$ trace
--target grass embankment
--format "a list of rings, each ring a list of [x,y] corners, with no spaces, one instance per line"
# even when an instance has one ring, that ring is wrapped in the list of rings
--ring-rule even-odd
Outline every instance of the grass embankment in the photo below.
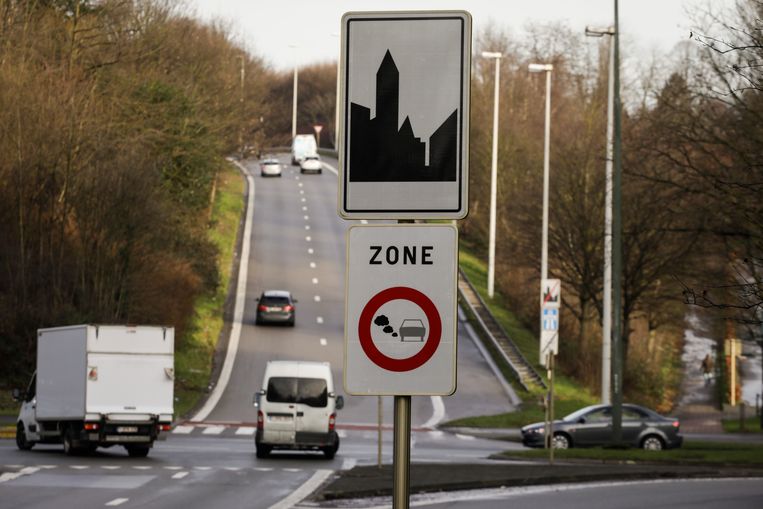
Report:
[[[212,360],[220,333],[223,327],[224,306],[229,287],[239,223],[245,203],[242,198],[245,188],[245,181],[233,165],[226,165],[218,176],[218,185],[208,235],[219,249],[218,268],[220,275],[220,284],[214,294],[200,297],[196,303],[193,323],[187,336],[177,343],[175,355],[176,382],[175,395],[175,417],[182,417],[194,407],[205,392],[210,380]]]
[[[763,445],[734,443],[686,441],[681,448],[659,451],[647,451],[639,449],[615,449],[595,448],[555,450],[554,455],[558,460],[577,460],[581,459],[608,462],[680,463],[684,465],[699,464],[728,465],[763,466]],[[518,451],[506,451],[495,456],[504,459],[523,459],[536,458],[540,459],[548,457],[548,451],[544,449],[533,449]]]
[[[761,428],[761,419],[758,415],[753,417],[749,417],[744,420],[744,428],[743,430],[739,419],[734,419],[722,420],[722,425],[725,432],[734,433],[759,433],[763,432]]]
[[[490,311],[508,334],[526,358],[533,363],[537,371],[546,379],[546,371],[536,361],[539,356],[539,346],[537,337],[521,323],[517,317],[509,311],[509,304],[500,292],[495,292],[494,299],[488,299],[486,286],[487,276],[486,264],[476,256],[471,246],[462,242],[459,249],[459,264],[488,307]],[[514,412],[495,415],[463,418],[447,422],[444,426],[453,426],[499,428],[514,428],[545,419],[542,403],[546,390],[534,386],[530,391],[526,391],[516,383],[512,383],[518,395],[523,401],[520,408]],[[555,373],[554,394],[555,416],[563,416],[582,407],[598,402],[597,398],[588,391],[570,379]],[[509,381],[513,378],[496,348],[487,338],[483,338],[483,342]]]

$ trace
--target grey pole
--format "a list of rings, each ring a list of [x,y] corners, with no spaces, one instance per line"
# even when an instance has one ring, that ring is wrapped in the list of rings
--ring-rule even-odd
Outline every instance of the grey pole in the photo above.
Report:
[[[611,401],[611,359],[612,331],[612,202],[613,157],[614,73],[615,62],[614,57],[614,43],[610,37],[608,46],[609,50],[607,115],[605,187],[605,216],[604,239],[604,261],[602,311],[602,350],[601,385],[601,402],[608,405]],[[594,37],[613,36],[615,31],[614,27],[598,28],[586,27],[585,34]]]
[[[409,509],[410,480],[410,444],[411,422],[411,396],[401,396],[395,395],[394,400],[393,467],[393,509]]]
[[[622,234],[621,199],[622,171],[620,78],[619,71],[620,62],[619,53],[619,7],[618,0],[614,1],[615,14],[615,33],[614,97],[614,161],[613,184],[613,247],[612,256],[613,286],[613,335],[612,358],[612,408],[613,442],[620,445],[622,441],[622,386],[623,364],[622,351],[623,329],[622,288],[621,284],[622,272]]]
[[[494,294],[495,268],[496,226],[497,186],[498,128],[499,110],[500,65],[501,54],[498,52],[482,52],[482,56],[486,58],[495,58],[494,105],[491,168],[490,207],[488,272],[487,289],[489,298],[493,298]]]

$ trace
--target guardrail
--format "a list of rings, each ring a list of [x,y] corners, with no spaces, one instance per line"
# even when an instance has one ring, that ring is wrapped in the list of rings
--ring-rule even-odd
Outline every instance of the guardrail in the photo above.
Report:
[[[542,378],[532,366],[511,339],[509,335],[492,315],[482,298],[463,272],[459,269],[458,286],[459,294],[477,320],[485,336],[490,339],[502,356],[512,371],[517,381],[525,390],[529,390],[531,384],[546,389],[546,384]]]

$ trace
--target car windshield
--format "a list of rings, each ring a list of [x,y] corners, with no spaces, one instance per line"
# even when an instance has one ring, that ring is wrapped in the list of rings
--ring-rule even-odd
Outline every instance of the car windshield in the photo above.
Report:
[[[328,399],[327,383],[325,379],[287,377],[271,377],[268,382],[266,397],[268,402],[287,403],[296,403],[305,404],[312,407],[326,407]]]
[[[266,160],[262,162],[264,163],[262,164],[267,165],[277,165],[279,164],[278,161],[274,160]]]
[[[260,299],[261,304],[273,306],[283,306],[289,304],[289,300],[287,297],[267,296]]]
[[[592,411],[596,407],[591,406],[585,407],[574,412],[562,418],[562,420],[567,421],[577,421],[579,418]]]

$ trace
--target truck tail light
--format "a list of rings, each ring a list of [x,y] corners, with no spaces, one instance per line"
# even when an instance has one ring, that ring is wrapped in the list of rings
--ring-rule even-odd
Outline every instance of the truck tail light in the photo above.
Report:
[[[90,366],[89,368],[88,375],[88,379],[91,381],[97,381],[98,377],[98,370],[96,366]]]
[[[97,431],[99,428],[99,424],[97,423],[85,423],[84,425],[84,429],[87,431]]]
[[[336,418],[336,414],[334,413],[330,415],[329,420],[329,432],[334,431],[335,427]]]
[[[264,415],[262,411],[258,409],[257,420],[257,429],[262,430],[264,426]]]

